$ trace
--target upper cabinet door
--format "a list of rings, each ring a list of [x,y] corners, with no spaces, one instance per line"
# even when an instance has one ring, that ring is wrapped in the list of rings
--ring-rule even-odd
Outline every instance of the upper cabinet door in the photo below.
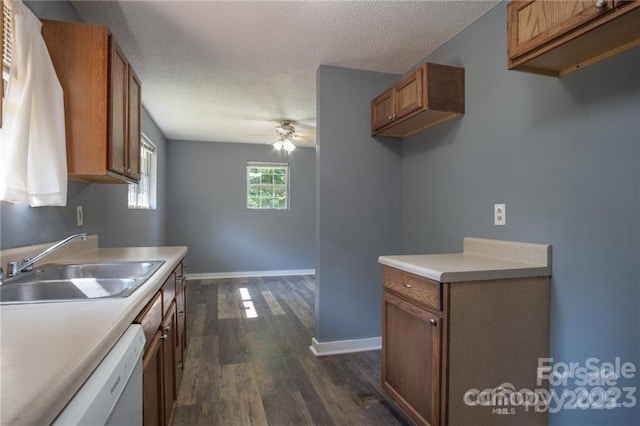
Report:
[[[125,56],[113,37],[110,37],[110,60],[109,109],[109,115],[108,160],[108,170],[122,175],[126,175],[126,164],[128,129],[128,102],[127,98],[128,84],[128,62]]]
[[[140,125],[141,119],[140,115],[141,103],[141,82],[130,65],[129,68],[129,105],[128,126],[129,130],[128,145],[128,161],[127,176],[135,180],[140,180],[140,144],[141,132]]]
[[[613,8],[613,0],[561,0],[557,1],[541,0],[515,1],[509,5],[508,14],[508,52],[509,58],[515,58],[536,48],[590,21]]]
[[[507,5],[508,55],[507,68],[516,70],[559,77],[583,68],[612,56],[640,45],[640,1],[606,0],[514,0]]]
[[[423,67],[419,67],[419,68],[398,82],[395,87],[396,91],[396,110],[397,118],[402,118],[422,108],[424,104],[423,81]]]
[[[373,130],[376,130],[390,123],[394,118],[395,111],[394,104],[395,89],[393,86],[374,99],[371,104],[371,121]]]

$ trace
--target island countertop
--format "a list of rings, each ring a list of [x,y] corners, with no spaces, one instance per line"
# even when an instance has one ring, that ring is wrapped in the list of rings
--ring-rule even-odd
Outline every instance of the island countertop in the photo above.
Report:
[[[6,305],[0,305],[1,336],[0,347],[1,406],[0,425],[27,424],[50,424],[100,363],[146,304],[156,293],[187,252],[187,247],[97,248],[97,238],[94,247],[54,260],[68,262],[91,262],[161,260],[165,262],[147,281],[131,295],[125,298],[67,302]]]
[[[463,253],[379,256],[379,263],[440,282],[463,282],[541,276],[551,276],[551,246],[547,245],[466,237],[463,241]]]

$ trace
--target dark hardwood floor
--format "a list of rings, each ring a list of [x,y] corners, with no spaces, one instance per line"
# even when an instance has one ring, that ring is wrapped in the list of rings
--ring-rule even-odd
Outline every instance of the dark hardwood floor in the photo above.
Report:
[[[184,375],[175,410],[174,425],[353,425],[402,425],[406,423],[380,387],[380,351],[373,351],[321,357],[314,357],[309,348],[314,332],[314,276],[296,276],[189,281],[187,286],[188,342]]]

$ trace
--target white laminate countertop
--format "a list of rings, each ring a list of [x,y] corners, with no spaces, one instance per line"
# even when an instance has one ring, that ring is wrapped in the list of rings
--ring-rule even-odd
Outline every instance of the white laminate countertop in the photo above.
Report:
[[[70,262],[161,260],[166,261],[148,281],[127,298],[55,303],[0,305],[0,425],[32,424],[50,424],[91,374],[146,304],[151,299],[187,252],[187,247],[172,247],[118,248],[94,248],[56,260]]]
[[[462,253],[415,255],[379,256],[379,263],[434,280],[441,282],[464,282],[542,276],[551,276],[551,246],[547,245],[466,237],[464,240]]]

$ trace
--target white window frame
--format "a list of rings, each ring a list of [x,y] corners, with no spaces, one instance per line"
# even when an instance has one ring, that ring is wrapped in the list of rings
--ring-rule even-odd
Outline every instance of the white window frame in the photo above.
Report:
[[[277,210],[281,211],[290,209],[290,168],[289,163],[275,162],[262,162],[248,161],[246,165],[246,208],[252,210]],[[251,205],[250,200],[252,199],[251,194],[251,190],[255,188],[272,189],[284,189],[285,205],[282,207],[274,207],[272,202],[262,206],[262,200],[260,206]],[[251,183],[251,170],[256,168],[261,169],[285,169],[285,183],[283,184],[267,183]],[[271,199],[276,198],[275,192]]]
[[[128,199],[128,209],[146,209],[155,210],[157,207],[157,149],[154,143],[143,133],[141,133],[140,173],[140,181],[136,184],[129,184]]]

